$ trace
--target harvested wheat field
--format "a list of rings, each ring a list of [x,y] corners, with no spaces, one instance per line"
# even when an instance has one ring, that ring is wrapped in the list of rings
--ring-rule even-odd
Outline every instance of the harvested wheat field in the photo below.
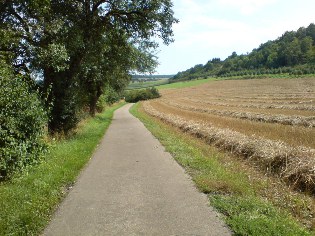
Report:
[[[265,79],[213,81],[196,87],[162,90],[162,98],[144,102],[143,107],[147,113],[183,130],[183,131],[203,139],[208,143],[219,148],[251,161],[262,170],[267,173],[271,173],[278,176],[294,188],[315,194],[315,78],[299,78],[297,79]]]

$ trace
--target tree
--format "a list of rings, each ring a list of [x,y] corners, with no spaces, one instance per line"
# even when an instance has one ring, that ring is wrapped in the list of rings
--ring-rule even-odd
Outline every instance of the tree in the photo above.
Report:
[[[12,33],[17,42],[12,49],[9,42],[3,42],[2,53],[7,48],[12,54],[12,62],[16,67],[23,68],[24,73],[38,72],[43,78],[43,92],[47,94],[47,104],[51,105],[51,118],[49,124],[50,132],[61,131],[67,131],[75,126],[77,121],[76,115],[88,99],[90,110],[93,116],[95,102],[102,92],[101,87],[115,76],[115,79],[125,81],[127,77],[128,70],[152,70],[152,66],[156,65],[152,52],[158,45],[153,39],[158,38],[162,39],[163,43],[168,44],[173,41],[172,25],[178,21],[173,16],[171,0],[150,0],[146,1],[140,0],[131,1],[127,0],[114,1],[98,0],[73,0],[65,1],[61,0],[29,1],[15,0],[11,1],[5,0],[0,5],[1,30]],[[107,54],[119,47],[123,48],[113,54]],[[123,57],[129,57],[129,60],[123,61]],[[139,56],[144,56],[145,60],[140,60]],[[88,93],[82,95],[82,90]]]
[[[309,36],[307,36],[302,39],[301,38],[300,44],[302,56],[301,54],[301,63],[306,63],[311,60],[312,54],[312,49],[313,41],[311,37]]]

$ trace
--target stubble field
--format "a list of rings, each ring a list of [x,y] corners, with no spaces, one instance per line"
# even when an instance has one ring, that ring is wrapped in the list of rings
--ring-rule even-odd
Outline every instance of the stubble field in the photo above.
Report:
[[[161,90],[162,98],[144,102],[143,107],[147,113],[159,118],[165,122],[177,127],[186,132],[203,139],[210,144],[241,157],[250,160],[263,171],[278,176],[292,187],[306,192],[315,193],[315,79],[301,78],[297,79],[263,79],[214,81],[195,87],[176,89]]]

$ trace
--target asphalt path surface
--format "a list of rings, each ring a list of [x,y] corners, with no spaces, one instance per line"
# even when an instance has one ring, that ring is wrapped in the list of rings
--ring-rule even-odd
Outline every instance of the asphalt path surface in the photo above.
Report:
[[[43,235],[61,236],[76,235],[163,235],[210,235],[217,236],[232,235],[229,230],[220,219],[217,214],[209,205],[207,197],[196,189],[192,181],[185,172],[174,160],[159,142],[144,126],[141,122],[129,113],[130,103],[115,112],[113,121],[98,148],[87,166],[82,172],[74,186],[56,212],[50,224],[44,231]]]

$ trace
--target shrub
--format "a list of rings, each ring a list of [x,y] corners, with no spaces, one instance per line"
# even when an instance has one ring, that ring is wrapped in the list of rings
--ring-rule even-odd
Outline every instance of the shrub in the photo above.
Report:
[[[111,105],[120,100],[120,94],[112,88],[110,87],[106,89],[105,94],[104,92],[105,100],[106,104]]]
[[[117,92],[112,88],[110,87],[106,87],[105,90],[104,94],[101,95],[98,100],[96,106],[97,112],[101,112],[105,110],[106,105],[111,105],[120,100],[120,96],[118,92]]]
[[[106,106],[106,97],[103,93],[99,98],[96,104],[96,109],[98,113],[99,111],[99,113],[104,111]]]
[[[152,87],[152,88],[143,89],[139,90],[132,90],[125,93],[125,98],[126,102],[130,102],[134,103],[139,101],[152,99],[157,98],[158,98],[161,96],[159,92],[156,88]]]
[[[161,97],[160,93],[159,93],[158,89],[154,88],[156,87],[151,87],[153,88],[149,89],[149,93],[150,91],[152,98],[151,96],[151,100],[153,98],[157,98]]]
[[[60,134],[67,135],[71,133],[76,127],[82,117],[84,117],[84,113],[82,111],[80,93],[77,86],[74,81],[66,79],[58,80],[58,79],[54,81],[51,87],[51,92],[50,90],[52,100],[48,102],[50,102],[48,130],[49,130],[50,134]]]
[[[0,181],[9,175],[15,170],[21,169],[27,165],[36,163],[38,161],[41,154],[45,149],[45,144],[42,137],[45,135],[45,127],[47,123],[47,116],[36,92],[32,91],[27,83],[20,78],[13,77],[8,68],[3,65],[0,60]]]

